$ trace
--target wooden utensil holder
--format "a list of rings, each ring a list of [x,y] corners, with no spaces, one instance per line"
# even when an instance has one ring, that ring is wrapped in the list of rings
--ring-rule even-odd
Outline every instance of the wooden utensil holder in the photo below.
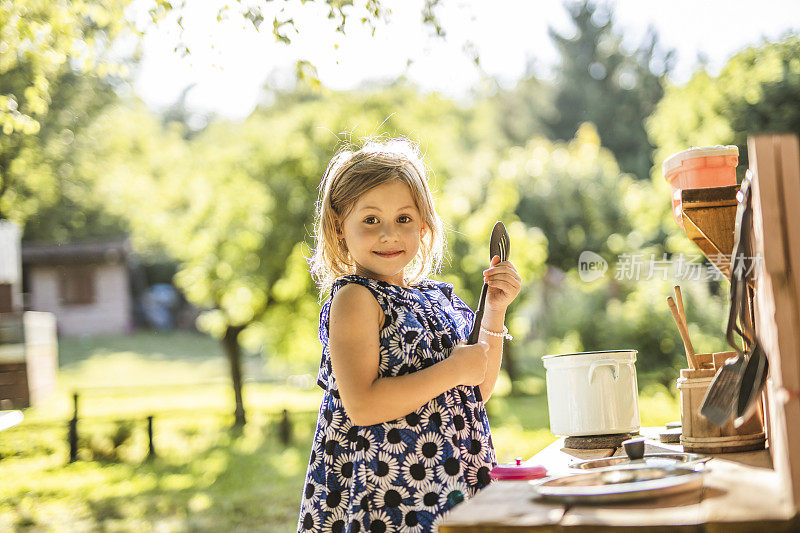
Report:
[[[677,387],[680,393],[682,432],[680,441],[686,451],[698,453],[718,453],[739,452],[764,449],[765,445],[764,424],[761,399],[754,413],[738,428],[734,427],[733,418],[720,428],[705,418],[700,412],[701,405],[708,389],[717,371],[728,358],[735,356],[735,351],[714,353],[696,354],[699,369],[681,369]]]

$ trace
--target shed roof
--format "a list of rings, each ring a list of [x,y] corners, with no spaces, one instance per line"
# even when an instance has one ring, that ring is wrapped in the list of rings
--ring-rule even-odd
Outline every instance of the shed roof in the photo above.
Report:
[[[124,260],[131,252],[130,239],[122,239],[74,243],[22,244],[22,263],[27,264],[87,263],[106,262],[113,262]]]

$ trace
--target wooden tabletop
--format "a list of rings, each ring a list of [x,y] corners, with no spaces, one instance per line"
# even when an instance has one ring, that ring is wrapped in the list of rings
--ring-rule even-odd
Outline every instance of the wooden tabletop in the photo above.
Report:
[[[439,528],[440,533],[459,533],[474,532],[489,533],[529,531],[560,531],[566,529],[584,529],[594,531],[607,531],[633,527],[655,528],[670,531],[703,531],[727,533],[752,530],[798,531],[800,524],[772,466],[769,451],[765,451],[714,455],[707,465],[702,490],[636,502],[602,505],[573,505],[545,502],[538,499],[535,484],[525,481],[497,481],[466,502],[455,508]],[[599,458],[625,454],[621,449],[589,450],[575,450],[563,448],[563,437],[532,457],[528,462],[545,466],[549,475],[580,472],[569,468],[569,464],[578,460]],[[681,445],[667,445],[648,437],[645,453],[682,451]],[[664,428],[642,428],[642,436],[656,436]]]

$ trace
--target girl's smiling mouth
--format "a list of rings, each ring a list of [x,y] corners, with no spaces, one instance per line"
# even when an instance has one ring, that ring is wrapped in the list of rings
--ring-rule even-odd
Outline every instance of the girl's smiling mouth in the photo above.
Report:
[[[404,251],[402,250],[396,250],[398,251],[384,252],[376,252],[378,251],[372,252],[382,257],[388,258],[389,257],[394,257],[402,253]]]

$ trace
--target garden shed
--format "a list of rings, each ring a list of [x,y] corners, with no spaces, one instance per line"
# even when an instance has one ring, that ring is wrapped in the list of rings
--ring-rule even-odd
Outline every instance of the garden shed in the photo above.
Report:
[[[125,240],[60,244],[23,244],[22,252],[23,290],[25,294],[25,309],[52,312],[56,317],[59,336],[129,333],[133,326],[132,298],[128,262],[131,251],[129,241]]]

